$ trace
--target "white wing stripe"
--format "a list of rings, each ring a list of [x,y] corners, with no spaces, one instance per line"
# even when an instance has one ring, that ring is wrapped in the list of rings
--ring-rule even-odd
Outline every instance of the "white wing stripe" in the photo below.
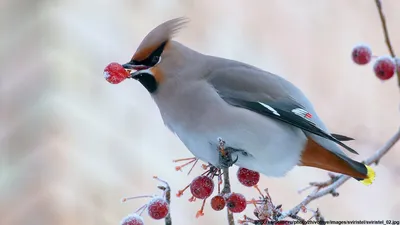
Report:
[[[268,105],[264,103],[260,102],[257,102],[260,104],[264,107],[271,111],[272,113],[278,116],[280,116],[280,115],[275,109]]]

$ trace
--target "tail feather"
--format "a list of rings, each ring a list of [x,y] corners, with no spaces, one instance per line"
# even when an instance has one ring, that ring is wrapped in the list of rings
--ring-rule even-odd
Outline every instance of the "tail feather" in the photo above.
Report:
[[[374,180],[376,175],[375,172],[370,166],[362,164],[366,167],[367,171],[367,178],[363,179],[359,179],[355,178],[358,180],[363,184],[365,185],[369,185],[373,183]]]
[[[324,148],[313,140],[309,138],[302,155],[300,163],[300,166],[308,166],[322,169],[351,176],[362,183],[368,185],[373,182],[375,177],[375,173],[372,168],[362,163],[355,161],[344,155],[337,154]]]
[[[350,141],[354,140],[354,138],[348,137],[344,135],[332,133],[331,135],[335,138],[340,141]]]

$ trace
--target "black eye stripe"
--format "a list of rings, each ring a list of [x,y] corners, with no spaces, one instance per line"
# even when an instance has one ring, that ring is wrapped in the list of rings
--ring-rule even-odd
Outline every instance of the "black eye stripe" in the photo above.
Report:
[[[153,52],[148,58],[152,58],[154,56],[161,56],[162,53],[166,45],[167,41],[164,42],[154,51]]]
[[[133,60],[130,62],[136,65],[143,65],[152,67],[153,66],[158,63],[158,60],[162,53],[167,43],[167,41],[165,41],[145,59],[140,61],[137,61]],[[157,57],[157,59],[154,58]]]

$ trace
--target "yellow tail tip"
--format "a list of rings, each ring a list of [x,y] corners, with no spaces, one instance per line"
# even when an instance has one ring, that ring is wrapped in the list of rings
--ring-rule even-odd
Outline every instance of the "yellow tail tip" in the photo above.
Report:
[[[360,180],[361,183],[365,185],[371,185],[375,179],[376,175],[375,172],[370,166],[366,165],[365,165],[367,169],[367,178],[363,179],[365,180]]]

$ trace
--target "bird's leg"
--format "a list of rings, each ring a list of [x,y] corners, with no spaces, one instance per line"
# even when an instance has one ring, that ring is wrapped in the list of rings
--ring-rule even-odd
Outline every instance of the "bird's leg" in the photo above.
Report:
[[[228,168],[232,166],[238,161],[238,156],[239,158],[238,154],[235,159],[233,159],[232,154],[232,153],[237,152],[241,152],[244,150],[235,149],[230,147],[226,147],[223,152],[224,153],[220,152],[219,159],[219,163],[222,168]]]
[[[237,155],[235,159],[232,158],[232,153],[239,152],[245,153],[245,151],[243,150],[237,149],[230,147],[225,147],[225,141],[224,141],[220,138],[218,138],[219,144],[218,150],[219,152],[219,167],[222,168],[228,168],[230,167],[238,161],[238,157]]]

